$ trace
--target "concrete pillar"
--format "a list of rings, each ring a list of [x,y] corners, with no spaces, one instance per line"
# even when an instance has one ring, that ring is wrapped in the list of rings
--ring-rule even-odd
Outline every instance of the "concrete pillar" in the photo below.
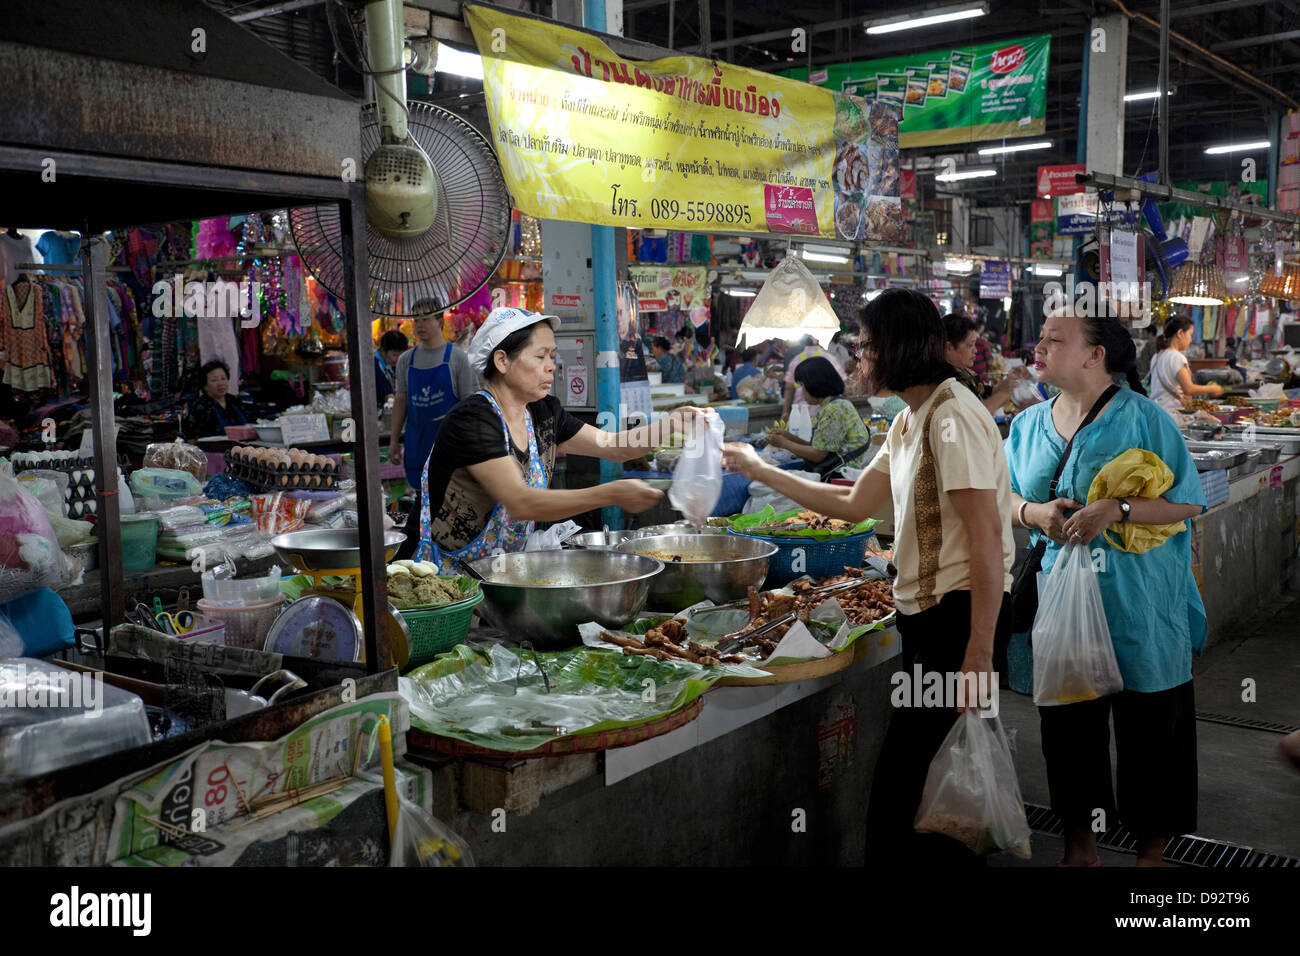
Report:
[[[1124,156],[1125,106],[1123,98],[1127,90],[1126,64],[1127,58],[1128,17],[1116,13],[1094,18],[1091,22],[1086,69],[1086,148],[1084,160],[1089,171],[1124,176]]]

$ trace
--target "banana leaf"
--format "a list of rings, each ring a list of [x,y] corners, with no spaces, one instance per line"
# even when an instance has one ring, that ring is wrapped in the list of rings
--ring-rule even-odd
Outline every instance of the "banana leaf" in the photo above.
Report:
[[[726,519],[730,528],[734,531],[749,534],[760,534],[766,537],[778,537],[809,538],[817,541],[836,540],[870,532],[879,522],[875,519],[866,519],[849,528],[838,530],[803,528],[789,531],[767,527],[797,516],[803,509],[794,509],[778,513],[770,504],[759,511],[751,514],[734,515]]]

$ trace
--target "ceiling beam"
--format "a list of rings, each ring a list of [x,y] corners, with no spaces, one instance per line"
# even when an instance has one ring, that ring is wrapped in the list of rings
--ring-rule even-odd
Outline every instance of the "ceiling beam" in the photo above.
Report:
[[[1219,12],[1263,5],[1273,2],[1273,0],[1221,0],[1221,2],[1213,2],[1171,10],[1171,20],[1183,19],[1194,16],[1203,16]]]
[[[1211,49],[1215,51],[1221,51],[1253,46],[1260,46],[1270,43],[1277,43],[1300,38],[1300,29],[1283,32],[1244,38],[1215,44]]]

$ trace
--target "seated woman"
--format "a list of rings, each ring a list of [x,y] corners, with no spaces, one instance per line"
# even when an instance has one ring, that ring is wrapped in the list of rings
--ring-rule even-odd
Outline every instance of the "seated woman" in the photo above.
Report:
[[[229,367],[218,358],[203,365],[199,371],[200,392],[196,400],[191,403],[184,421],[185,436],[192,439],[223,434],[227,426],[247,425],[250,420],[249,415],[238,398],[230,392]]]
[[[811,463],[820,464],[833,455],[843,458],[842,467],[862,467],[867,459],[872,435],[855,406],[843,396],[844,380],[828,359],[819,356],[802,360],[795,371],[795,381],[803,390],[810,404],[819,407],[813,426],[811,440],[806,441],[783,429],[773,429],[768,437],[770,445],[788,450]]]

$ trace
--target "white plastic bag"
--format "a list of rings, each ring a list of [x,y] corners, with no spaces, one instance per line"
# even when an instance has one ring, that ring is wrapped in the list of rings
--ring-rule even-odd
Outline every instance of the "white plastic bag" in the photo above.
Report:
[[[533,531],[527,537],[524,551],[559,550],[565,540],[581,530],[581,526],[576,522],[569,520],[551,527],[543,531]]]
[[[1041,589],[1040,603],[1032,631],[1034,670],[1034,703],[1039,706],[1075,703],[1118,693],[1123,686],[1090,553],[1085,546],[1071,543],[1063,549]]]
[[[981,717],[978,710],[970,707],[958,717],[930,765],[915,823],[916,830],[944,834],[960,841],[979,856],[1004,849],[1023,859],[1030,859],[1030,832],[1007,738],[998,717]]]
[[[723,479],[721,460],[725,426],[720,416],[712,410],[707,410],[693,418],[681,455],[673,472],[673,480],[669,492],[669,503],[696,526],[703,526],[721,496]]]
[[[0,471],[0,604],[7,603],[42,587],[59,588],[65,581],[65,560],[48,517],[38,500],[21,487],[6,464]]]

